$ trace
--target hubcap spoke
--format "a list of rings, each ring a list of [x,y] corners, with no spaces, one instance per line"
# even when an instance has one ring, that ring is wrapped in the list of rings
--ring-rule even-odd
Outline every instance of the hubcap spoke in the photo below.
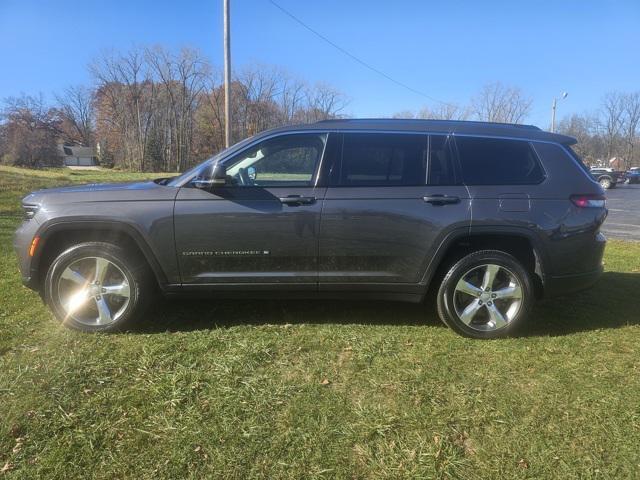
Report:
[[[122,283],[117,285],[103,286],[102,289],[102,295],[113,295],[123,297],[130,297],[130,288],[127,282]]]
[[[85,305],[88,299],[91,298],[88,289],[84,288],[70,296],[68,302],[64,306],[64,308],[68,314],[72,314],[78,310]]]
[[[99,284],[103,283],[107,273],[110,263],[109,261],[103,258],[97,257],[96,260],[96,265],[95,276],[94,281]]]
[[[90,282],[86,279],[79,273],[75,271],[68,267],[62,272],[61,278],[67,280],[71,281],[79,285],[85,285]]]
[[[463,279],[460,279],[456,286],[457,291],[465,293],[474,297],[478,297],[482,294],[482,289],[473,285],[467,281]]]
[[[489,313],[490,319],[490,323],[492,323],[492,327],[495,329],[501,328],[507,325],[507,321],[499,310],[495,304],[487,305],[487,309]]]
[[[475,299],[469,304],[467,306],[460,315],[461,320],[467,325],[471,323],[473,319],[482,306],[482,305],[478,299]]]
[[[97,324],[106,324],[111,323],[112,317],[110,309],[104,297],[100,297],[99,300],[97,297],[95,300],[98,311],[99,316],[97,320]]]
[[[486,268],[483,280],[482,287],[483,290],[491,289],[495,280],[497,274],[500,270],[500,266],[493,264],[488,264]]]
[[[495,299],[522,299],[522,291],[520,286],[514,284],[502,289],[493,291],[495,295]]]

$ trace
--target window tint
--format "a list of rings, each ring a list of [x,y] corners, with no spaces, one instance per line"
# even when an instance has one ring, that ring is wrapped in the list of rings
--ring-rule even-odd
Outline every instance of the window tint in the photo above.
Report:
[[[354,133],[344,135],[340,184],[344,185],[365,186],[414,185],[424,185],[426,178],[426,165],[427,135],[399,134],[362,134]]]
[[[429,168],[428,185],[454,185],[458,183],[456,176],[452,152],[452,141],[451,137],[439,135],[430,136],[429,161]]]
[[[582,159],[570,146],[565,147],[570,154],[577,162],[582,169],[588,173],[590,172],[589,167],[586,166]]]
[[[226,163],[227,175],[231,177],[234,184],[240,186],[309,186],[323,151],[326,138],[326,134],[293,134],[281,136],[266,140],[242,152],[232,160]]]
[[[528,142],[524,141],[482,138],[462,137],[456,137],[456,141],[464,183],[471,185],[499,185],[536,184],[541,182],[544,178],[544,174],[536,156]]]

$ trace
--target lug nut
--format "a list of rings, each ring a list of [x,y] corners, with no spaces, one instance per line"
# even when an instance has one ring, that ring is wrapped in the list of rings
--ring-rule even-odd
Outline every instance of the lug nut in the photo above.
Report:
[[[490,306],[494,305],[493,304],[493,302],[489,301],[488,304]]]
[[[483,301],[481,300],[479,300],[479,305],[482,305],[483,303]]]
[[[495,293],[491,295],[492,298],[496,298],[497,297],[497,293],[496,295]]]

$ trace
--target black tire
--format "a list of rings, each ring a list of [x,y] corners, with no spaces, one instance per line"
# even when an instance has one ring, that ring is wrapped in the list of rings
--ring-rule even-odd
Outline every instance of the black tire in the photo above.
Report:
[[[85,332],[109,332],[120,331],[128,327],[141,316],[149,302],[153,290],[151,273],[144,259],[114,244],[99,242],[88,242],[75,245],[61,253],[50,265],[44,283],[44,299],[55,315],[65,326]],[[128,286],[128,300],[123,300],[124,297],[93,291],[98,295],[82,301],[82,309],[90,309],[94,305],[98,315],[97,322],[103,318],[102,313],[98,307],[98,300],[108,302],[111,306],[115,304],[119,309],[116,315],[109,314],[110,323],[100,324],[92,324],[87,320],[81,320],[77,312],[78,319],[67,311],[61,301],[61,293],[64,289],[61,277],[68,267],[95,261],[96,258],[103,259],[110,263],[108,270],[114,275],[125,278],[121,283]],[[87,291],[88,280],[82,285],[75,290]],[[93,288],[100,289],[101,284],[88,283]],[[70,282],[69,290],[80,283]],[[93,301],[92,305],[83,305],[90,303],[89,299]],[[94,275],[98,268],[96,263]],[[92,275],[88,272],[87,279]],[[104,287],[112,286],[105,283]]]
[[[469,254],[458,261],[450,267],[440,285],[437,297],[437,308],[440,319],[448,326],[461,335],[472,338],[481,339],[491,339],[507,336],[525,321],[535,302],[534,288],[531,275],[516,258],[504,252],[495,250],[484,250]],[[476,306],[480,323],[475,324],[476,318],[472,316],[472,323],[467,324],[460,317],[458,312],[462,309],[457,303],[465,294],[455,290],[459,281],[468,275],[480,274],[487,265],[494,265],[499,266],[495,281],[490,288],[509,278],[520,287],[521,300],[508,299],[511,307],[515,304],[513,316],[506,325],[499,328],[492,328],[488,305],[503,306],[508,300],[491,300],[492,291],[483,292],[484,302],[477,296],[475,301],[472,296],[468,296],[469,304],[477,301],[481,306]],[[499,294],[505,287],[493,290]],[[488,320],[483,324],[483,315]]]

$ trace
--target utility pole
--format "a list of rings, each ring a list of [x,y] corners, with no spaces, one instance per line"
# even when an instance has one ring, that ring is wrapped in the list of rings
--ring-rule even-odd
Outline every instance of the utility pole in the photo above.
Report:
[[[231,91],[231,71],[230,44],[230,0],[223,0],[224,8],[224,81],[225,109],[225,146],[228,148],[231,144],[231,116],[230,107],[231,103],[230,99]]]
[[[554,97],[552,105],[551,126],[550,132],[554,133],[555,131],[555,122],[556,114],[557,100],[559,99]],[[567,92],[563,92],[560,99],[564,99],[566,98],[568,94]]]

